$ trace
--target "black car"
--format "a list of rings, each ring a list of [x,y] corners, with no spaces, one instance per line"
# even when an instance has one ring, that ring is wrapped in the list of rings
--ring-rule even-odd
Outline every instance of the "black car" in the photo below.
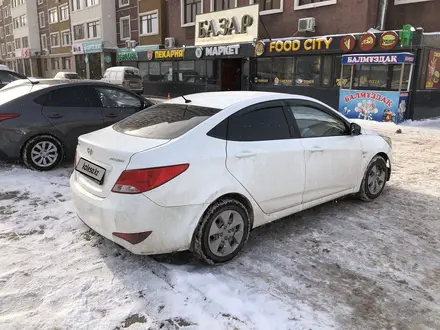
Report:
[[[27,78],[23,75],[19,73],[7,70],[0,69],[0,90],[8,84],[16,80],[22,79],[26,79]]]
[[[42,171],[47,171],[57,167],[64,158],[73,156],[77,145],[77,138],[81,135],[109,126],[143,109],[150,107],[154,103],[132,92],[117,86],[98,81],[83,81],[55,80],[21,82],[16,86],[0,90],[0,159],[9,160],[21,160],[30,168]]]

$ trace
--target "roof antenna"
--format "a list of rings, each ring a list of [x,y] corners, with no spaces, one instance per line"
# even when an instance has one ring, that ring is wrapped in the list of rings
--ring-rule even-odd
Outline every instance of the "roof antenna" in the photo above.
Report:
[[[185,98],[184,95],[181,95],[181,96],[185,101],[186,105],[188,103],[191,103],[191,100]]]

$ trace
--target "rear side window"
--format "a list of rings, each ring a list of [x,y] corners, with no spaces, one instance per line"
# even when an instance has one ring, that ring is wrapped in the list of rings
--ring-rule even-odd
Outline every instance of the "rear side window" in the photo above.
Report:
[[[47,94],[44,106],[61,107],[99,107],[100,105],[98,98],[96,94],[92,89],[86,86],[71,86],[57,89],[52,91]]]
[[[196,106],[181,104],[159,104],[137,113],[129,117],[124,119],[113,126],[116,131],[126,134],[144,138],[161,139],[174,139],[186,133],[207,119],[220,111],[220,109],[214,108]]]
[[[283,108],[279,106],[269,107],[234,115],[229,118],[228,131],[228,140],[235,141],[262,141],[275,140],[290,139],[291,136],[287,120],[285,116]]]

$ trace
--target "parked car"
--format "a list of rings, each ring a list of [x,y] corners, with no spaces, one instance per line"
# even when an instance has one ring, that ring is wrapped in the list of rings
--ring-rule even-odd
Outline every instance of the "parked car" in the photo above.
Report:
[[[55,75],[54,79],[81,79],[81,77],[77,74],[79,73],[73,72],[59,72]]]
[[[115,66],[117,67],[112,67],[106,70],[102,79],[101,80],[105,82],[117,85],[128,89],[134,92],[142,95],[144,91],[143,86],[143,81],[139,69],[134,67],[120,66]]]
[[[98,81],[74,81],[53,79],[24,83],[0,91],[0,158],[8,160],[21,160],[30,168],[42,171],[47,171],[53,169],[59,165],[63,158],[73,156],[77,143],[77,139],[80,135],[109,126],[143,109],[150,107],[154,103],[142,97],[123,88]]]
[[[390,179],[392,154],[391,140],[374,132],[365,130],[322,102],[304,96],[263,92],[217,92],[195,94],[173,99],[140,112],[112,126],[80,137],[75,156],[75,170],[69,180],[77,213],[80,219],[93,230],[136,254],[158,254],[190,249],[208,263],[223,263],[235,257],[245,244],[251,229],[294,213],[352,193],[366,201],[374,200],[381,195],[386,183]]]
[[[23,75],[19,73],[12,71],[8,69],[0,69],[0,89],[1,89],[11,82],[21,79],[25,79],[27,78]]]

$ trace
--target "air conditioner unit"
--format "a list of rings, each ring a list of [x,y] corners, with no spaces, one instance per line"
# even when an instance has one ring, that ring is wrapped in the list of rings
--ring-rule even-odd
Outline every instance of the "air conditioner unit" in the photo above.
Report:
[[[315,29],[316,21],[315,17],[310,17],[308,18],[302,18],[298,20],[298,31],[301,32],[315,32]]]
[[[176,42],[174,37],[167,37],[169,38],[165,38],[165,48],[172,48],[176,47]]]

